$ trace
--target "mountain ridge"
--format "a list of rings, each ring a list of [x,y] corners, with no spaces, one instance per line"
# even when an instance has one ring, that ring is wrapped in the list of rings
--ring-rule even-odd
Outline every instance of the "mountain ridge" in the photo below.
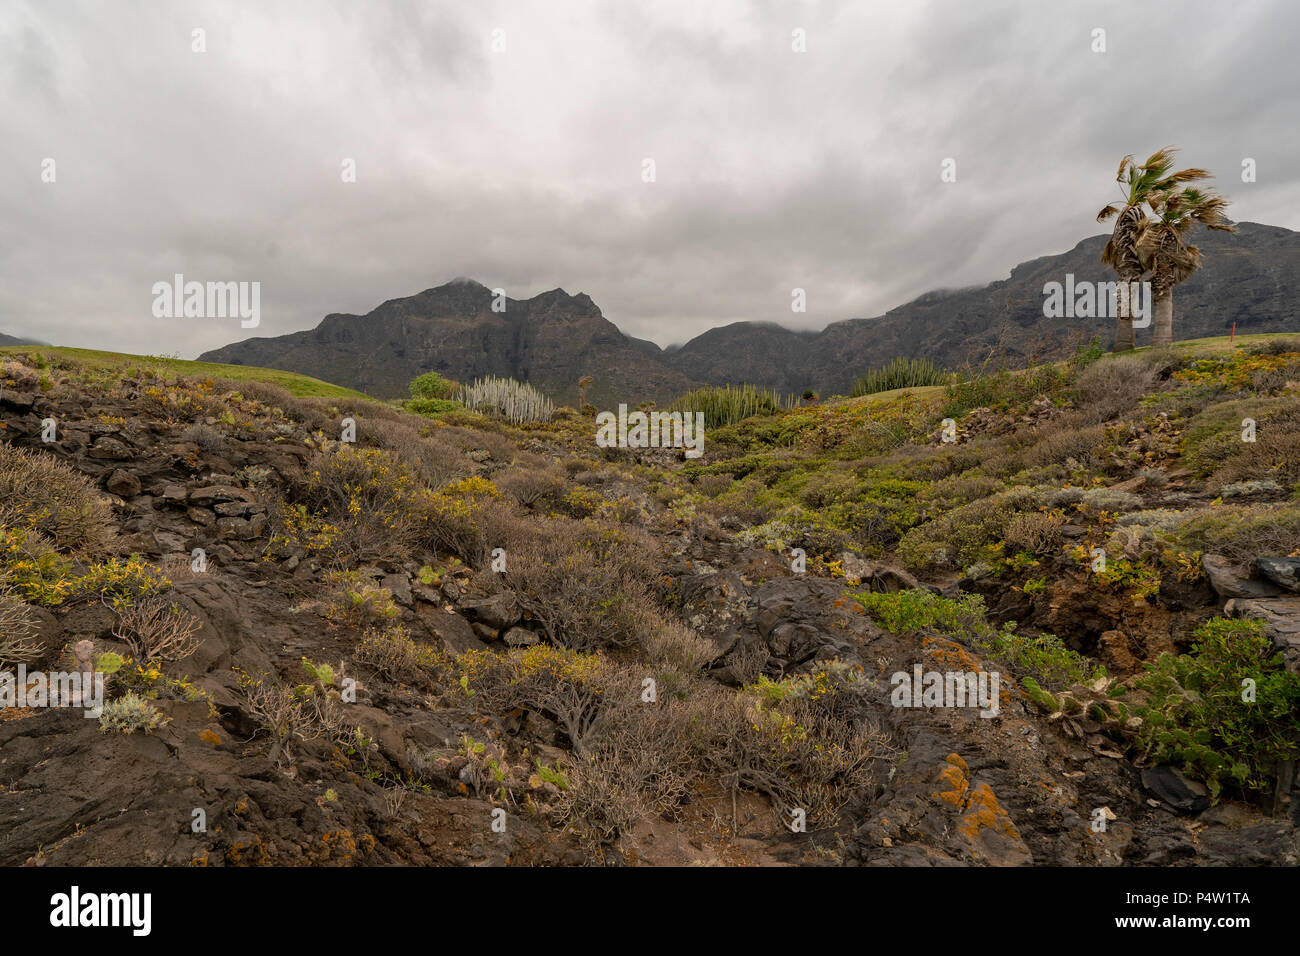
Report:
[[[504,298],[504,311],[493,309],[494,295],[485,285],[463,277],[409,296],[386,300],[364,316],[332,312],[314,329],[238,342],[201,354],[200,360],[283,368],[387,397],[402,395],[409,380],[430,369],[460,381],[491,374],[526,379],[563,403],[577,404],[577,379],[590,374],[595,381],[587,396],[594,403],[652,400],[662,404],[697,385],[746,382],[787,392],[846,393],[860,374],[900,356],[928,358],[949,369],[978,363],[997,351],[1011,367],[1063,356],[1094,336],[1109,344],[1113,319],[1044,318],[1042,287],[1071,273],[1077,281],[1111,282],[1115,275],[1099,261],[1106,235],[1083,238],[1066,252],[1037,257],[1014,266],[1007,277],[982,285],[930,290],[878,316],[848,318],[829,323],[819,331],[791,329],[770,320],[744,320],[708,329],[681,345],[667,348],[623,333],[584,291],[571,296],[560,286],[526,299]],[[1300,330],[1300,231],[1243,221],[1236,235],[1200,234],[1196,238],[1206,256],[1203,268],[1175,289],[1175,338],[1186,339],[1227,333],[1235,320],[1240,333]],[[1139,344],[1150,338],[1150,329],[1139,331]]]

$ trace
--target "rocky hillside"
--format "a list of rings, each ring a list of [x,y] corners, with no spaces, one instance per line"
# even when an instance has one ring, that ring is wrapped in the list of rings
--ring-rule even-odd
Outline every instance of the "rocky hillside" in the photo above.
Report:
[[[876,318],[841,321],[814,335],[798,334],[774,326],[739,323],[708,331],[671,354],[670,363],[686,375],[709,383],[750,382],[787,391],[800,391],[810,386],[823,394],[848,394],[856,378],[865,370],[885,365],[897,355],[930,358],[948,369],[983,363],[993,355],[1011,368],[1062,357],[1095,335],[1109,346],[1113,332],[1113,319],[1043,318],[1044,283],[1063,282],[1067,272],[1077,281],[1112,282],[1115,274],[1099,263],[1106,236],[1093,236],[1064,254],[1046,256],[1015,266],[1008,278],[977,288],[931,292]],[[1175,338],[1190,339],[1227,334],[1235,320],[1238,333],[1284,332],[1300,326],[1294,275],[1300,274],[1300,233],[1283,228],[1246,222],[1233,234],[1200,231],[1194,240],[1206,257],[1204,267],[1175,290]],[[1139,345],[1150,341],[1150,329],[1139,330]]]
[[[403,396],[406,381],[430,369],[460,382],[490,373],[528,380],[563,404],[577,403],[576,381],[585,374],[595,378],[587,397],[605,408],[615,399],[667,403],[694,384],[750,383],[791,393],[812,389],[823,395],[848,394],[858,376],[899,356],[927,357],[950,369],[984,363],[992,355],[1010,368],[1063,357],[1094,336],[1109,345],[1114,328],[1112,319],[1043,318],[1043,285],[1074,274],[1076,281],[1112,281],[1115,277],[1098,261],[1107,237],[1094,235],[1064,254],[1047,256],[1015,266],[1008,278],[979,288],[932,292],[876,318],[840,321],[819,332],[795,332],[770,322],[743,322],[712,329],[676,349],[661,351],[656,344],[624,336],[585,294],[570,296],[558,289],[527,300],[508,300],[505,312],[491,312],[491,291],[465,279],[385,303],[366,316],[328,315],[316,329],[277,337],[245,340],[204,354],[201,359],[296,371],[386,397]],[[1300,234],[1280,227],[1241,222],[1238,234],[1211,233],[1197,237],[1206,265],[1176,289],[1176,338],[1188,339],[1227,334],[1233,321],[1242,334],[1286,331],[1298,327]],[[1150,341],[1148,329],[1139,333],[1139,343]]]
[[[595,381],[587,400],[605,405],[617,394],[635,404],[649,399],[665,405],[694,384],[687,377],[659,362],[654,344],[625,337],[584,293],[572,297],[559,288],[525,300],[505,299],[503,311],[494,311],[492,290],[471,280],[457,280],[413,296],[387,301],[365,316],[330,314],[315,329],[278,337],[249,339],[204,354],[200,360],[275,368],[307,374],[384,397],[404,397],[409,380],[429,370],[463,383],[488,374],[528,381],[563,404],[577,405],[577,380],[589,374]]]
[[[711,429],[703,460],[668,450],[597,448],[592,420],[575,415],[517,427],[459,410],[426,417],[283,377],[279,386],[145,360],[93,361],[35,349],[6,349],[0,381],[0,660],[52,673],[92,668],[108,681],[104,716],[41,706],[0,708],[0,864],[1025,865],[1296,865],[1300,639],[1300,335],[1113,358],[1083,352],[1068,362],[936,389],[818,405]],[[999,679],[981,708],[944,697],[902,702],[897,689],[915,671]]]

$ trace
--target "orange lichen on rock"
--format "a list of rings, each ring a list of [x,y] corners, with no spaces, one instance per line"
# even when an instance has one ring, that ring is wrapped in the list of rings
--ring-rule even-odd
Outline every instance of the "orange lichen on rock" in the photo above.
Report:
[[[936,799],[951,804],[959,808],[964,808],[967,803],[967,796],[970,786],[967,774],[968,767],[963,759],[955,753],[949,755],[946,759],[946,765],[940,773],[940,780],[948,785],[949,789],[931,794]]]
[[[954,641],[942,638],[927,637],[922,640],[922,647],[935,663],[977,672],[983,670],[983,663],[965,648]]]
[[[973,839],[983,830],[988,829],[1019,840],[1019,835],[1006,812],[999,804],[991,788],[987,783],[972,787],[968,776],[969,766],[956,752],[947,757],[938,777],[949,789],[934,792],[932,796],[937,800],[955,807],[962,813],[957,825],[958,830]]]
[[[980,784],[970,792],[967,809],[958,825],[958,830],[972,838],[976,837],[982,829],[987,828],[1013,838],[1019,839],[1019,835],[1006,812],[1000,805],[988,784]]]

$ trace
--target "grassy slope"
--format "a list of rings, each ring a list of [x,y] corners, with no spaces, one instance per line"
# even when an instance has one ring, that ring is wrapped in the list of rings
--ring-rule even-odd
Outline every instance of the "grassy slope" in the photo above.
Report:
[[[370,398],[362,393],[299,374],[279,370],[112,352],[63,347],[10,346],[0,349],[0,356],[43,356],[48,363],[61,367],[75,368],[88,372],[119,374],[130,368],[151,369],[176,375],[230,379],[240,381],[259,381],[279,386],[299,397]]]
[[[66,347],[24,345],[0,347],[0,356],[40,355],[58,366],[74,366],[85,370],[116,373],[134,367],[155,369],[177,375],[259,381],[277,385],[298,396],[372,398],[363,393],[307,376],[281,370]],[[887,401],[908,393],[924,399],[935,397],[943,392],[945,386],[924,386],[885,391],[842,401],[851,406]],[[1229,350],[1229,336],[1220,336],[1175,342],[1174,349],[1182,353],[1201,356],[1223,353]],[[1241,347],[1277,339],[1293,339],[1300,342],[1300,332],[1236,336],[1234,346]],[[1143,347],[1136,352],[1146,352],[1151,347]]]

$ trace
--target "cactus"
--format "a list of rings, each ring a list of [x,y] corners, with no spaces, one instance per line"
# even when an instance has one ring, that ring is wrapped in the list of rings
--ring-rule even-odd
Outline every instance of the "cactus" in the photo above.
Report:
[[[95,670],[106,675],[110,675],[118,672],[125,663],[125,659],[120,655],[114,652],[105,652],[99,656],[95,663]]]
[[[751,385],[736,387],[729,385],[723,387],[708,387],[695,390],[677,398],[667,410],[691,413],[703,412],[706,427],[717,428],[732,424],[754,415],[771,415],[796,407],[798,403],[798,396],[781,394],[775,391],[762,391]]]
[[[481,413],[501,415],[513,424],[518,425],[527,422],[548,422],[554,414],[554,405],[545,395],[530,385],[507,378],[490,377],[478,379],[468,386],[462,386],[459,397],[465,406]]]
[[[886,366],[868,372],[857,380],[851,393],[851,397],[858,397],[869,394],[901,388],[944,384],[949,376],[931,361],[924,358],[914,358],[898,357]]]

